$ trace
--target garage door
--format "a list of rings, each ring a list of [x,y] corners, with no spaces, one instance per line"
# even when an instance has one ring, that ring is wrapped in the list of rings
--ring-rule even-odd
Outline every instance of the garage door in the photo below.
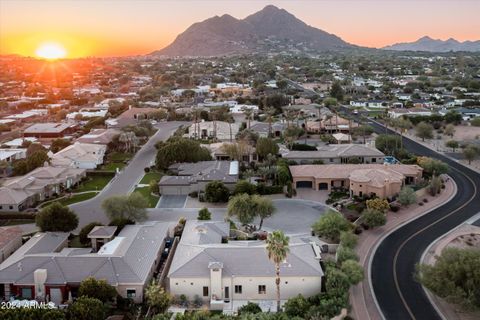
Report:
[[[296,188],[313,188],[313,184],[312,181],[297,181],[296,186]]]
[[[328,183],[319,183],[319,190],[328,190]]]

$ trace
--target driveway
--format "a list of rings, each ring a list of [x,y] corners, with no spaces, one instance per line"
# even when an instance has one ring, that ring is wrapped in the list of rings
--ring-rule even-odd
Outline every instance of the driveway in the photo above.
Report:
[[[264,220],[263,229],[270,231],[280,229],[289,234],[310,234],[311,226],[328,208],[326,205],[316,202],[296,199],[278,199],[272,201],[276,208],[274,216]],[[154,221],[177,221],[181,218],[192,219],[196,219],[198,214],[199,208],[156,208],[148,210],[149,216],[149,220]],[[223,221],[226,215],[227,208],[208,208],[212,215],[212,220]],[[258,218],[254,223],[258,226],[260,222]]]
[[[322,203],[326,203],[326,201],[328,198],[328,194],[329,194],[328,190],[319,190],[319,191],[307,188],[297,188],[297,194],[295,198],[296,199],[308,200]]]
[[[95,197],[89,200],[70,205],[70,208],[74,210],[79,217],[79,228],[91,222],[96,221],[104,223],[109,223],[101,207],[103,200],[114,195],[125,195],[133,191],[135,185],[139,183],[144,174],[144,168],[154,165],[156,153],[155,144],[159,141],[168,139],[171,135],[180,125],[185,124],[185,122],[161,122],[155,126],[159,129],[140,150],[136,154],[127,166],[113,178],[111,182]]]
[[[187,199],[187,195],[162,195],[156,207],[157,208],[184,208]]]

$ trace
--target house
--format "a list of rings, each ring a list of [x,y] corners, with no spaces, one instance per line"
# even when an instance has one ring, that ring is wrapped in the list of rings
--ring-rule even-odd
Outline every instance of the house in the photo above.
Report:
[[[470,120],[471,120],[477,117],[480,117],[480,108],[461,108],[454,110],[456,111],[462,115],[463,120],[467,121]]]
[[[230,107],[229,110],[230,113],[244,113],[245,110],[250,110],[254,113],[258,113],[259,109],[258,106],[254,105],[237,104],[235,105]]]
[[[172,176],[166,175],[162,177],[159,183],[160,194],[165,195],[186,195],[192,192],[204,192],[207,184],[212,181],[221,181],[228,188],[232,191],[238,179],[239,171],[239,165],[238,161],[201,161],[196,163],[183,163],[175,164],[169,167],[169,170],[174,172],[178,175]]]
[[[325,164],[347,164],[353,159],[365,164],[375,163],[382,164],[385,156],[382,152],[375,148],[361,144],[331,144],[329,145],[319,146],[316,151],[289,151],[281,156],[289,161],[294,161],[299,164],[307,164],[312,163],[315,161],[321,161]]]
[[[14,161],[21,159],[25,159],[26,157],[26,150],[28,149],[23,149],[1,148],[0,151],[0,162],[4,163],[6,165],[1,167],[0,170],[0,176],[7,176],[11,174],[12,172],[12,165]]]
[[[293,180],[293,184],[296,189],[307,188],[317,190],[328,190],[329,192],[336,188],[341,188],[350,190],[350,195],[355,196],[373,195],[382,198],[388,198],[393,197],[399,193],[402,186],[406,184],[417,183],[422,176],[423,169],[417,165],[413,165],[393,164],[389,165],[383,164],[330,164],[328,165],[298,165],[289,167]]]
[[[128,110],[125,111],[116,118],[106,120],[105,123],[107,126],[107,128],[123,128],[128,126],[137,124],[139,121],[143,120],[148,119],[151,113],[157,112],[162,109],[148,107],[144,108],[135,108],[130,106]]]
[[[23,133],[23,137],[48,138],[60,138],[73,133],[78,129],[77,125],[73,123],[66,122],[64,123],[37,123],[25,129]]]
[[[388,111],[388,116],[395,119],[404,116],[408,117],[409,116],[431,116],[432,112],[429,110],[421,108],[413,108],[407,109],[401,108],[403,109],[392,109]]]
[[[98,144],[107,145],[112,142],[115,136],[120,135],[121,131],[114,129],[92,129],[89,133],[82,136],[77,139],[76,142],[90,144]]]
[[[103,164],[104,157],[106,152],[107,146],[102,144],[89,144],[77,142],[59,151],[52,156],[51,161],[52,166],[62,166],[75,168],[82,169],[96,169],[99,165]]]
[[[172,223],[158,222],[125,226],[116,237],[102,245],[97,253],[91,248],[68,248],[68,241],[69,233],[57,232],[38,233],[35,235],[0,265],[0,292],[7,300],[11,297],[16,297],[22,299],[35,299],[39,301],[52,301],[56,304],[60,304],[77,296],[78,289],[81,282],[88,277],[105,280],[111,285],[115,287],[119,295],[125,298],[130,298],[136,303],[143,303],[143,293],[145,288],[150,282],[161,260],[161,255],[165,247],[165,240],[171,236],[173,227]]]
[[[353,100],[351,101],[350,102],[350,106],[353,107],[367,107],[368,103],[369,102],[363,101],[357,101]]]
[[[87,118],[100,117],[105,117],[108,111],[109,110],[103,109],[83,109],[77,112],[72,112],[66,115],[66,118],[70,120],[76,120],[76,117],[80,115],[81,119]]]
[[[226,160],[230,161],[235,160],[230,158],[230,156],[224,151],[226,146],[233,144],[229,142],[220,142],[218,143],[214,143],[202,145],[204,147],[210,150],[213,159],[218,160]],[[241,144],[241,148],[239,149],[243,151],[243,153],[240,160],[247,163],[259,160],[254,147],[247,144]]]
[[[22,233],[23,233],[21,228],[17,226],[12,226],[10,227],[0,227],[0,263],[1,263],[22,246]],[[0,297],[2,296],[0,291]]]
[[[231,141],[235,139],[235,137],[239,130],[239,125],[236,123],[231,123],[220,121],[201,121],[203,122],[194,123],[188,127],[188,133],[185,135],[190,138],[197,138],[204,139],[215,138],[221,141]]]
[[[349,134],[340,133],[336,133],[332,135],[335,140],[336,144],[347,144],[351,143],[352,139],[351,135]]]
[[[270,128],[269,124],[265,122],[259,122],[251,125],[249,130],[259,135],[259,137],[268,137]],[[271,134],[275,137],[281,137],[283,133],[287,126],[285,123],[277,122],[276,123],[272,123],[272,125],[271,130],[272,130]]]
[[[234,312],[241,306],[251,301],[271,306],[271,310],[275,310],[276,298],[275,267],[272,261],[268,258],[265,241],[226,241],[230,234],[229,222],[188,220],[186,224],[167,276],[168,288],[171,294],[177,297],[184,295],[191,301],[198,295],[212,310],[222,310],[228,312]],[[291,237],[289,247],[290,251],[285,262],[280,265],[281,287],[281,302],[300,294],[307,297],[320,293],[322,285],[322,278],[324,274],[320,262],[320,248],[307,237],[303,239]]]
[[[29,142],[34,143],[38,141],[38,139],[34,137],[29,137],[27,138],[17,138],[4,143],[1,145],[11,148],[21,148],[24,144],[25,142]]]
[[[32,207],[38,203],[63,192],[63,191],[72,187],[80,182],[86,175],[85,169],[79,169],[64,167],[59,167],[43,166],[35,169],[26,175],[9,179],[5,181],[2,187],[0,187],[0,211],[17,212]]]

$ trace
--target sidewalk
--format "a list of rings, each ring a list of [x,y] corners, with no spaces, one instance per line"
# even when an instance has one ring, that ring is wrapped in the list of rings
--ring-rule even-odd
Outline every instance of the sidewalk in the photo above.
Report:
[[[406,208],[401,208],[397,213],[389,212],[387,218],[387,222],[384,226],[371,230],[364,231],[359,237],[356,251],[360,259],[360,263],[364,268],[364,280],[360,283],[352,287],[350,291],[350,300],[352,307],[351,315],[356,319],[369,320],[376,320],[383,319],[382,315],[377,306],[372,290],[369,276],[370,272],[369,268],[373,253],[378,243],[387,235],[400,227],[400,226],[425,214],[447,202],[456,194],[457,188],[452,178],[445,182],[445,189],[443,189],[440,195],[433,197],[429,195],[425,195],[417,200],[429,199],[422,207],[417,204],[410,205]]]
[[[435,256],[439,256],[445,248],[450,247],[458,246],[458,242],[455,246],[455,241],[459,239],[459,237],[471,236],[473,234],[480,235],[480,227],[468,224],[462,224],[460,226],[433,242],[422,257],[421,263],[428,264],[434,264],[435,260]],[[455,304],[451,304],[440,297],[436,296],[426,289],[425,290],[431,302],[446,319],[453,320],[471,320],[480,319],[480,312],[467,312]]]

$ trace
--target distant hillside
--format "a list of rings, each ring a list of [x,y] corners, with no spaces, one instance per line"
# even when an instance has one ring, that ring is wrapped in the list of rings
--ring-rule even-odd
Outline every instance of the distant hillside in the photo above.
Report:
[[[175,39],[173,43],[162,49],[151,53],[155,55],[178,56],[215,56],[262,52],[279,52],[283,51],[298,52],[335,51],[356,48],[338,37],[316,28],[309,26],[285,10],[269,5],[260,11],[249,16],[243,20],[237,19],[229,15],[217,16],[192,25]]]
[[[462,51],[475,52],[480,51],[480,41],[470,41],[460,42],[456,40],[451,38],[445,41],[434,39],[427,36],[421,38],[414,42],[408,43],[399,43],[384,47],[383,49],[387,50],[406,51],[415,51],[438,52]]]

